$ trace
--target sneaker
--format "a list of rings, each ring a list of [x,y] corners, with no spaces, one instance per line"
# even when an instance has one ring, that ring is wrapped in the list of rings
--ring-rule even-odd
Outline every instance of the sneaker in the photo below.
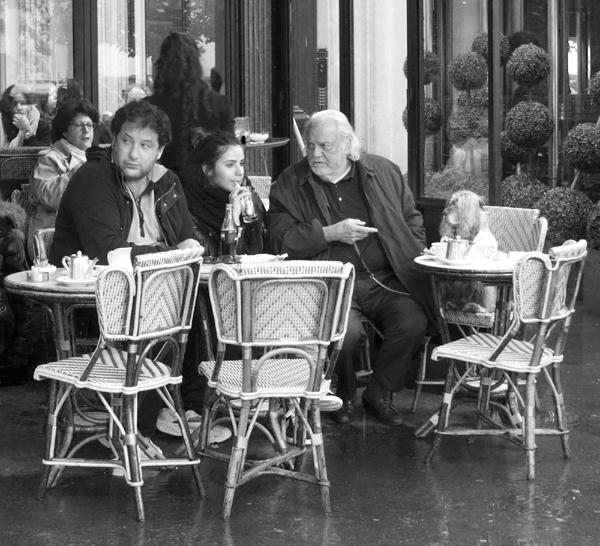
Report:
[[[341,409],[343,405],[342,399],[335,395],[331,394],[327,394],[320,399],[319,402],[320,412],[333,412],[337,411]]]
[[[178,437],[182,437],[181,429],[173,411],[168,408],[163,408],[157,421],[157,429],[162,432],[169,435]],[[232,436],[231,430],[227,427],[216,425],[211,428],[209,435],[209,444],[222,443]],[[198,413],[193,410],[186,410],[185,415],[191,435],[198,430],[202,423],[202,418]]]
[[[159,431],[165,434],[172,436],[181,437],[182,433],[175,412],[169,408],[162,408],[162,409],[157,420],[156,426]],[[193,410],[186,410],[185,415],[189,429],[192,434],[201,426],[201,416]]]

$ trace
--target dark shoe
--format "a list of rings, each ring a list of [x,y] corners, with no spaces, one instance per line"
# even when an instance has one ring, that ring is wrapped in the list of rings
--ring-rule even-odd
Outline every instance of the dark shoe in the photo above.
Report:
[[[370,396],[367,388],[363,394],[362,399],[363,406],[366,411],[373,414],[377,419],[383,423],[394,426],[406,425],[398,411],[395,407],[392,400],[392,395],[389,391],[377,390],[375,394]]]
[[[352,401],[344,401],[342,407],[338,410],[330,413],[332,419],[336,422],[340,424],[346,424],[352,422],[354,419],[354,407]]]

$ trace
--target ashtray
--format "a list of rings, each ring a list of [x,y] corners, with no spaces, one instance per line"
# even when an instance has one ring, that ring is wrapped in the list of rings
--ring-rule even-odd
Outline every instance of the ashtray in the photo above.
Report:
[[[45,282],[49,281],[50,277],[49,271],[43,270],[32,270],[27,272],[27,277],[29,281],[34,282]]]

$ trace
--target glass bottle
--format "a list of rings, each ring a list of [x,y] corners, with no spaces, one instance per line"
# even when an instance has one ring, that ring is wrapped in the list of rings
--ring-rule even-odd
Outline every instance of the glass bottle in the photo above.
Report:
[[[221,229],[221,260],[226,263],[235,263],[238,237],[238,229],[234,220],[233,211],[233,204],[227,204],[226,206],[225,215]]]

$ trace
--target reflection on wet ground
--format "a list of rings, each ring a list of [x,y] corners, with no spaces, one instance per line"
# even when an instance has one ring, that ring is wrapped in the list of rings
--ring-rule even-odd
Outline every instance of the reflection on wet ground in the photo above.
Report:
[[[536,481],[525,480],[525,455],[517,447],[499,438],[480,438],[471,443],[459,438],[445,439],[430,468],[421,465],[432,438],[416,439],[409,429],[383,426],[361,413],[350,425],[340,426],[325,419],[325,440],[335,516],[327,518],[322,515],[319,493],[313,486],[268,475],[245,485],[236,494],[231,521],[227,525],[219,518],[225,474],[224,464],[206,460],[202,471],[207,487],[207,499],[198,501],[189,468],[146,476],[144,491],[147,522],[136,523],[133,496],[124,482],[93,469],[68,469],[59,485],[40,503],[35,497],[41,466],[45,385],[33,383],[0,389],[0,447],[0,544],[46,545],[149,544],[221,544],[226,545],[269,544],[548,545],[597,545],[600,516],[600,421],[598,357],[600,346],[600,315],[591,299],[579,308],[569,341],[563,376],[571,432],[572,459],[564,461],[558,438],[546,437],[538,441]],[[420,423],[436,408],[440,394],[432,391],[424,394],[413,422]],[[413,391],[406,391],[397,400],[402,407],[409,408]],[[168,437],[158,434],[154,440],[167,448],[176,446]],[[541,410],[541,419],[553,417]]]

